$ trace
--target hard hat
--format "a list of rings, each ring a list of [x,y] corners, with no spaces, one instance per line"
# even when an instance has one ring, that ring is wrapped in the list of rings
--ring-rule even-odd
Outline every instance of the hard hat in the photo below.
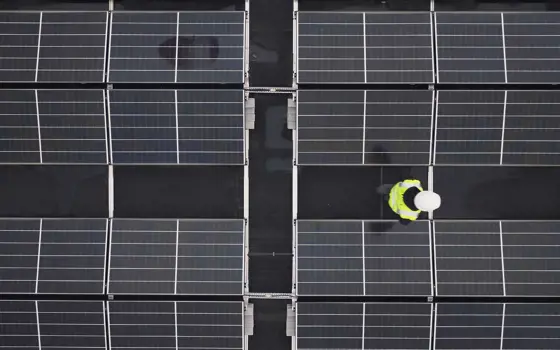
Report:
[[[414,204],[419,210],[424,211],[431,211],[435,210],[439,208],[441,204],[441,197],[437,193],[430,191],[420,191],[414,198]]]

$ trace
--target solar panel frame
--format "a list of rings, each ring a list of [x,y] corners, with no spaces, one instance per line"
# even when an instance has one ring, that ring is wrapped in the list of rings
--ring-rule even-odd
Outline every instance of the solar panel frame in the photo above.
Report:
[[[350,350],[373,349],[410,349],[427,350],[431,349],[432,339],[432,331],[433,303],[370,303],[348,302],[315,302],[311,303],[297,302],[296,310],[295,350],[322,349],[341,349]]]
[[[555,119],[560,110],[560,92],[546,90],[438,90],[435,120],[434,157],[433,161],[435,165],[474,166],[492,165],[509,166],[557,166],[560,159],[560,146],[555,128]],[[459,134],[459,136],[444,136],[451,133]],[[442,112],[443,108],[448,112]],[[452,151],[446,150],[452,147]]]
[[[507,64],[504,57],[505,49],[505,42],[503,32],[503,19],[501,13],[497,12],[451,12],[437,11],[434,15],[435,39],[435,48],[437,64],[437,83],[464,84],[464,83],[477,84],[494,84],[507,83]],[[494,25],[500,30],[500,34],[494,34],[491,36],[486,33],[482,34],[477,34],[465,35],[465,37],[471,37],[474,43],[482,44],[476,36],[486,39],[490,37],[497,37],[496,42],[493,46],[478,46],[471,44],[462,47],[448,46],[454,49],[460,48],[467,49],[464,55],[471,55],[482,51],[472,50],[472,48],[493,48],[496,54],[502,57],[494,56],[493,60],[501,62],[501,70],[495,70],[497,69],[482,71],[483,65],[477,68],[462,70],[458,70],[458,76],[450,79],[442,79],[442,73],[449,70],[441,68],[444,60],[456,60],[462,58],[465,63],[480,64],[489,60],[487,57],[481,57],[479,62],[476,58],[462,57],[443,56],[440,50],[446,46],[441,44],[440,39],[445,36],[449,37],[452,41],[462,37],[454,32],[448,35],[442,34],[443,29],[446,25],[453,26],[462,25],[463,23],[458,23],[454,20],[448,20],[449,23],[441,23],[444,16],[469,18],[474,21],[469,23],[465,23],[467,25],[473,25],[475,32],[480,29],[482,25]],[[493,14],[496,18],[496,23],[491,23],[479,22],[485,17],[492,16]],[[478,75],[469,77],[459,75],[466,74],[478,73]],[[492,79],[486,79],[489,72],[493,73]],[[450,55],[455,54],[451,50]],[[496,43],[501,41],[500,46]],[[477,16],[482,19],[476,19]]]
[[[111,349],[128,349],[132,344],[137,349],[142,350],[167,348],[180,349],[205,348],[244,349],[245,345],[244,328],[244,302],[175,301],[109,301],[107,309],[109,334]],[[234,335],[230,330],[238,328],[238,335]],[[204,328],[209,328],[210,334],[203,335],[201,334],[209,331]],[[221,336],[216,334],[218,330],[224,332]],[[184,344],[185,339],[189,341],[190,346]],[[195,315],[190,321],[187,315]],[[239,313],[233,311],[237,307]],[[201,344],[193,344],[196,340]]]
[[[506,283],[504,278],[503,261],[504,263],[501,225],[499,221],[483,221],[437,220],[433,222],[434,242],[435,286],[436,296],[506,296]]]
[[[137,295],[154,294],[177,295],[239,295],[243,294],[246,273],[244,240],[246,232],[245,224],[242,219],[215,219],[211,220],[185,219],[172,220],[160,219],[113,219],[111,223],[111,240],[108,273],[108,294],[133,294]],[[204,248],[224,252],[220,256],[204,255]],[[228,255],[232,249],[241,251],[238,255]],[[240,230],[231,232],[229,226],[239,226]],[[218,238],[222,240],[221,244],[216,242]],[[215,240],[210,239],[210,235],[214,235]],[[139,238],[133,237],[138,234]]]
[[[113,164],[148,164],[235,165],[245,165],[247,143],[245,129],[245,98],[243,90],[119,90],[108,91],[108,117],[110,128],[109,134]],[[139,108],[137,112],[131,113],[129,104],[135,105]],[[214,105],[214,111],[201,107],[205,105]],[[161,133],[158,137],[154,130]],[[229,111],[236,108],[234,112]]]
[[[22,53],[26,51],[25,57],[18,57],[4,56],[1,60],[7,60],[19,64],[24,60],[29,60],[29,63],[25,69],[15,69],[19,73],[11,77],[3,77],[1,81],[12,82],[60,82],[101,83],[105,81],[105,53],[108,34],[107,35],[108,11],[89,11],[85,12],[71,11],[24,11],[20,12],[6,11],[1,11],[0,16],[19,16],[28,17],[36,14],[37,26],[35,31],[28,30],[23,33],[10,33],[0,34],[0,36],[17,35],[22,36],[37,36],[37,40],[33,40],[31,46],[27,45],[2,46],[2,47],[23,48]],[[103,45],[98,44],[86,47],[93,48],[90,52],[83,51],[83,55],[79,55],[78,45],[82,50],[88,44],[96,43],[89,38],[94,35],[103,35]],[[73,22],[81,15],[98,15],[104,18],[104,22]],[[48,29],[49,23],[57,24],[57,30],[64,28],[72,30],[67,34],[59,32],[54,33],[42,32],[43,26]],[[61,45],[64,40],[69,38],[80,37],[71,45]],[[97,33],[93,34],[85,30],[88,24],[93,28],[98,23]],[[79,67],[75,65],[83,59],[86,65]],[[20,77],[22,72],[29,72],[23,81]],[[56,41],[49,41],[49,36],[56,35]],[[71,48],[71,53],[63,53],[65,48]],[[41,48],[44,53],[46,48],[50,49],[46,55],[41,54]],[[47,19],[52,16],[58,20],[51,22]],[[51,64],[47,65],[45,60],[52,60]],[[35,54],[31,53],[31,48],[35,48]],[[33,22],[25,22],[22,24],[33,24]],[[70,22],[64,22],[65,16]],[[63,23],[67,23],[68,28],[64,27]],[[80,24],[73,28],[72,24]],[[60,17],[64,20],[59,24]],[[6,24],[11,22],[7,21],[0,24]],[[84,29],[85,33],[79,32]],[[98,79],[93,77],[99,75]]]
[[[432,127],[434,119],[435,92],[429,91],[383,90],[298,90],[296,108],[296,165],[429,165],[432,151]]]
[[[435,117],[435,123],[433,161],[434,165],[451,165],[456,166],[471,165],[501,165],[503,153],[503,131],[507,106],[507,93],[502,90],[439,90],[437,94],[437,103]],[[445,144],[452,146],[450,151],[441,151]],[[441,136],[445,132],[450,134],[459,133],[459,135],[451,137]],[[467,127],[457,126],[457,122],[465,121]],[[450,102],[444,102],[445,96],[449,96]],[[479,103],[478,101],[488,100],[492,100],[487,103]],[[481,140],[478,136],[481,132],[485,138]],[[442,156],[449,158],[449,160],[441,161]],[[441,112],[446,107],[451,112]],[[485,145],[489,143],[490,149]],[[475,136],[469,136],[469,132]],[[466,109],[468,113],[464,114]]]
[[[560,15],[552,12],[503,12],[502,17],[505,42],[505,55],[508,67],[507,74],[507,82],[517,84],[554,84],[560,82],[560,69],[554,66],[554,62],[560,60],[560,53],[557,49],[559,44],[557,40],[549,40],[560,36],[560,27],[558,23]],[[556,49],[549,54],[541,54],[548,49]],[[548,26],[547,30],[539,29],[532,33],[534,29]],[[547,64],[546,69],[539,69]],[[514,41],[520,43],[513,46]],[[524,33],[523,28],[529,30]],[[545,34],[540,34],[541,30]]]
[[[18,348],[41,349],[59,349],[87,347],[89,349],[108,349],[106,341],[105,312],[105,301],[81,301],[73,300],[49,301],[27,300],[0,300],[0,308],[3,317],[0,321],[3,331],[1,348],[12,349]]]
[[[0,89],[0,101],[5,107],[0,128],[0,144],[5,145],[0,153],[0,163],[5,164],[109,164],[105,103],[105,95],[103,90],[34,89]]]
[[[0,294],[103,294],[105,281],[108,219],[20,219],[12,218],[0,220],[2,236],[13,239],[2,244],[7,250],[0,255],[0,273],[5,281],[2,286],[7,285],[10,289],[0,288]],[[23,270],[27,276],[24,280],[18,277]],[[22,288],[16,285],[22,282],[28,285]],[[22,232],[27,233],[26,238]],[[14,271],[18,276],[13,276]],[[8,286],[10,281],[13,286]],[[58,249],[59,245],[63,250]]]
[[[300,296],[432,296],[432,271],[431,226],[428,221],[420,221],[408,227],[398,226],[394,220],[297,220],[296,227],[295,274],[296,294]],[[334,255],[325,254],[330,249]],[[319,253],[323,249],[323,256]]]
[[[167,11],[146,11],[142,12],[124,11],[112,11],[111,16],[111,25],[109,47],[107,81],[113,83],[244,83],[246,78],[246,39],[247,25],[245,19],[246,15],[245,11],[181,11],[177,12]],[[131,36],[140,35],[135,33],[117,33],[118,26],[127,24],[165,24],[169,27],[167,33],[154,34],[148,30],[144,39],[167,35],[169,38],[163,42],[133,45],[129,45]],[[217,37],[208,35],[205,31],[189,37],[181,37],[181,33],[192,24],[199,24],[201,29],[208,25],[210,30],[218,28],[222,24],[224,33],[217,33]],[[227,18],[228,14],[239,19],[216,23],[196,23],[183,21],[180,16],[187,17],[194,14],[197,19],[206,15]],[[125,21],[119,22],[115,17],[127,15],[142,18],[144,22]],[[191,54],[196,53],[195,49],[208,48],[208,52],[199,51],[202,57],[197,56],[188,60],[180,58],[182,54]],[[125,49],[122,57],[115,55],[115,51],[127,47],[136,49],[136,53],[127,54]],[[150,69],[143,69],[146,59],[154,60],[162,58],[160,63],[156,62]],[[166,22],[152,22],[150,15],[168,16]],[[143,57],[140,49],[150,49],[160,47],[152,52],[150,57]],[[229,60],[240,61],[236,63],[240,67],[234,68],[220,62]],[[236,25],[242,27],[242,33],[232,34],[232,28],[226,25]],[[140,68],[134,70],[129,68],[131,60],[136,60]],[[115,44],[119,36],[129,37],[124,43]],[[196,65],[207,69],[189,69],[181,65]],[[216,66],[220,65],[224,67],[205,67],[205,60],[213,60],[210,64]],[[149,77],[141,72],[156,72],[155,76]],[[118,60],[123,60],[122,67],[115,69]],[[227,78],[219,76],[220,72],[229,74]],[[240,42],[231,41],[234,36],[239,37]],[[220,49],[228,54],[220,57]],[[191,45],[199,41],[196,46]],[[183,53],[180,48],[185,48]]]
[[[501,349],[501,341],[503,334],[503,322],[505,310],[505,304],[497,303],[437,303],[435,306],[434,337],[433,338],[434,350],[440,350],[451,349],[455,350],[466,349],[472,350],[476,349],[493,350],[497,350]]]
[[[465,297],[477,296],[484,297],[550,297],[556,295],[560,284],[560,263],[556,253],[560,244],[560,221],[540,220],[531,221],[527,220],[484,220],[480,221],[466,220],[434,220],[434,251],[436,296]],[[454,234],[458,239],[453,245],[448,245],[450,234]],[[441,267],[445,260],[459,260],[460,258],[466,262],[445,262],[449,268]],[[457,284],[455,291],[451,291],[447,284]],[[462,227],[472,227],[466,232]],[[447,277],[442,278],[442,272],[447,273]]]
[[[382,84],[387,83],[434,83],[435,79],[434,74],[433,49],[432,39],[433,25],[431,16],[429,12],[383,12],[383,16],[391,15],[404,18],[408,17],[425,15],[428,21],[422,24],[426,25],[427,32],[424,36],[429,39],[430,51],[426,50],[426,55],[417,57],[414,50],[408,60],[413,69],[406,70],[403,66],[396,65],[394,69],[368,69],[368,63],[367,50],[375,45],[368,46],[368,36],[375,37],[376,35],[368,34],[376,23],[367,20],[379,14],[374,12],[341,12],[299,11],[296,16],[296,26],[294,30],[296,49],[296,59],[295,70],[297,83],[303,84],[307,83],[311,84],[316,83],[328,84],[335,83],[341,84],[360,83]],[[320,22],[302,22],[301,17],[306,15],[331,16],[333,23],[338,25],[351,24],[355,26],[355,34],[350,35],[340,34],[337,30],[331,35],[331,39],[337,36],[351,36],[356,37],[353,46],[346,46],[338,44],[332,46],[310,45],[300,45],[302,37],[307,35],[302,33],[302,25],[329,24]],[[306,60],[322,59],[340,62],[339,66],[347,68],[350,60],[343,62],[345,58],[361,60],[361,64],[355,65],[354,69],[341,69],[337,70],[325,69],[316,71],[318,78],[301,79],[302,73],[313,72],[315,70],[301,68],[299,64]],[[315,57],[304,58],[301,48],[326,50],[327,53],[329,49],[343,49],[340,53],[341,57],[325,58],[328,54],[318,53]],[[417,60],[431,60],[428,65],[430,78],[428,80],[419,73],[415,79],[407,78],[402,74],[403,70],[411,73],[408,74],[428,72],[425,70],[416,69]],[[416,45],[405,44],[392,47],[387,46],[387,49],[418,49]],[[402,23],[397,21],[378,23],[387,25],[398,24],[397,31],[403,30]],[[332,16],[342,15],[355,18],[351,21],[346,21]],[[330,79],[325,78],[326,73],[334,74],[341,73],[338,78]],[[404,34],[382,35],[396,38],[402,36],[401,40],[411,34]],[[349,49],[353,49],[358,57],[347,57]],[[395,58],[385,60],[389,66],[395,64]],[[347,78],[343,72],[350,72],[352,78]],[[310,66],[317,67],[318,63],[310,61]],[[310,36],[324,35],[322,34],[306,34]],[[415,29],[413,35],[418,35]]]

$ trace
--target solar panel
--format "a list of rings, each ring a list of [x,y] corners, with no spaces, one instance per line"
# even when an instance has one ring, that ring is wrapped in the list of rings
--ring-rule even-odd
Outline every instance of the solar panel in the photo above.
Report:
[[[114,294],[201,294],[209,295],[230,294],[242,295],[244,280],[244,220],[155,220],[113,219],[112,224],[111,249],[109,279],[109,293]]]
[[[108,12],[1,12],[0,17],[0,65],[0,80],[6,82],[104,82],[106,35]]]
[[[144,301],[138,302],[110,301],[108,311],[111,349],[128,349],[132,348],[140,350],[160,349],[243,349],[243,302],[186,302]]]
[[[434,349],[454,349],[516,350],[523,349],[555,349],[560,347],[560,340],[557,335],[560,327],[560,304],[517,303],[495,304],[479,304],[475,303],[453,304],[437,303],[436,308],[436,323]]]
[[[509,303],[504,305],[503,334],[503,343],[501,349],[555,349],[560,348],[560,339],[558,336],[558,330],[560,327],[560,304],[527,304]]]
[[[560,222],[554,221],[502,221],[504,269],[507,296],[557,296],[560,289],[560,261],[558,252],[560,248]]]
[[[244,73],[245,12],[240,11],[194,12],[127,12],[117,11],[112,13],[108,80],[112,82],[209,83],[244,83]]]
[[[506,113],[504,128],[503,155],[503,164],[512,165],[558,165],[560,161],[560,132],[557,128],[560,122],[560,92],[556,91],[508,91]]]
[[[554,221],[438,221],[434,222],[437,296],[553,296],[557,294],[560,284],[560,267],[557,256],[560,239],[560,222]]]
[[[112,160],[116,164],[122,163],[135,164],[149,163],[164,164],[226,164],[239,165],[245,163],[244,95],[243,90],[110,90],[109,95],[109,110],[111,129]]]
[[[322,303],[300,303],[296,304],[297,310],[296,350],[315,349],[342,349],[351,350],[374,349],[411,349],[426,350],[431,349],[431,323],[432,305],[427,303]]]
[[[486,165],[556,165],[560,160],[560,146],[559,137],[556,127],[560,110],[560,93],[553,91],[439,91],[436,118],[435,164],[459,165],[463,164]]]
[[[454,304],[438,303],[436,306],[436,314],[435,323],[436,327],[434,335],[434,349],[441,350],[447,349],[451,350],[470,349],[468,350],[481,349],[488,350],[497,349],[502,349],[501,344],[504,308],[503,304],[458,303]]]
[[[560,40],[560,14],[554,12],[542,13],[511,13],[503,12],[503,27],[505,38],[505,53],[507,61],[507,82],[512,83],[560,83],[560,69],[556,63],[560,58]]]
[[[297,63],[298,67],[297,78],[299,83],[429,83],[434,81],[432,53],[432,26],[430,13],[369,13],[345,12],[337,13],[300,11],[297,16],[298,24],[298,48]]]
[[[66,163],[87,163],[104,164],[108,163],[105,113],[104,94],[102,90],[0,90],[0,103],[3,107],[0,124],[0,144],[2,149],[0,153],[0,163],[39,163],[43,164]]]
[[[434,233],[436,277],[437,284],[436,293],[440,296],[500,296],[505,295],[502,265],[502,238],[499,222],[495,221],[476,222],[462,221],[450,221],[446,222],[436,221],[434,225]]]
[[[298,165],[344,165],[415,164],[428,165],[430,160],[433,91],[395,91],[321,90],[305,91],[299,90],[297,97],[297,154]]]
[[[413,225],[405,226],[396,225],[390,231],[380,230],[380,225],[384,222],[366,221],[317,221],[297,220],[297,295],[432,295],[431,286],[430,238],[428,222],[418,222]]]
[[[434,164],[450,164],[454,165],[471,164],[500,164],[502,157],[502,148],[504,117],[506,107],[505,102],[506,97],[504,91],[438,91],[437,103]]]
[[[507,83],[504,55],[505,48],[503,30],[503,21],[501,13],[453,13],[437,12],[435,16],[437,59],[437,79],[439,83]]]
[[[2,252],[0,256],[0,274],[3,282],[0,286],[0,293],[30,293],[51,294],[55,293],[68,294],[103,294],[107,223],[106,219],[1,219],[0,224],[1,241],[0,248]]]
[[[15,301],[1,300],[0,305],[0,327],[2,331],[0,338],[0,348],[11,349],[75,349],[79,348],[96,349],[107,349],[104,321],[104,302],[100,301]]]

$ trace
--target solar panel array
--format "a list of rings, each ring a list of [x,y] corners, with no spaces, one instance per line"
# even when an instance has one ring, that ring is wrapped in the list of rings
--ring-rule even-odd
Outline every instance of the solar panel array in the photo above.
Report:
[[[223,164],[242,165],[245,161],[245,137],[244,94],[242,90],[110,90],[109,95],[109,111],[112,159],[115,164]]]
[[[386,234],[378,227],[381,222],[369,221],[317,221],[297,220],[297,295],[365,295],[432,295],[430,229],[427,221],[406,227],[398,227]]]
[[[430,159],[433,100],[433,91],[403,91],[389,90],[385,91],[363,90],[317,90],[309,91],[299,90],[297,96],[297,165],[375,165],[398,164],[428,164]]]
[[[194,302],[190,301],[166,302],[144,301],[140,302],[110,301],[11,301],[1,300],[0,305],[1,316],[0,325],[2,332],[0,348],[7,349],[76,349],[80,348],[95,349],[165,349],[169,348],[178,349],[204,348],[229,349],[243,349],[243,302]],[[106,336],[106,325],[108,330],[108,343]]]
[[[108,82],[177,83],[243,83],[244,77],[245,12],[241,11],[229,12],[113,12],[111,20],[111,36],[108,77]]]
[[[434,163],[440,165],[555,165],[560,161],[560,146],[556,127],[560,110],[560,93],[556,91],[496,91],[438,91],[437,102]]]
[[[560,78],[560,70],[555,63],[560,57],[557,38],[560,33],[560,13],[442,13],[436,12],[435,17],[436,41],[437,49],[438,83],[557,83]]]
[[[300,11],[297,16],[298,24],[298,31],[297,35],[298,49],[297,63],[298,67],[297,78],[299,83],[428,83],[434,81],[432,51],[432,26],[430,13],[346,13],[312,12]]]
[[[0,163],[81,164],[125,164],[224,164],[241,165],[245,163],[245,137],[244,94],[242,90],[112,90],[108,92],[109,103],[107,112],[105,90],[23,90],[0,90],[0,102],[4,107],[0,124]]]
[[[0,153],[0,162],[5,163],[107,163],[107,145],[104,96],[103,90],[42,90],[0,90],[0,103],[3,107],[0,123],[0,143],[2,149]]]
[[[244,220],[185,220],[108,219],[1,219],[0,227],[0,294],[103,294],[106,277],[108,281],[108,292],[112,294],[151,294],[242,295],[245,280],[244,245]],[[106,245],[108,232],[111,236],[110,248]]]
[[[552,221],[531,222],[521,221],[494,221],[478,222],[458,221],[442,222],[436,221],[434,225],[435,239],[436,286],[438,295],[463,296],[475,295],[492,296],[556,296],[560,287],[560,272],[558,254],[560,243],[560,223]]]
[[[243,293],[244,275],[244,220],[151,220],[113,219],[112,224],[111,248],[109,272],[109,293],[114,294],[198,294],[215,295],[224,294],[239,295]]]
[[[145,350],[154,349],[243,349],[244,340],[243,317],[243,302],[194,302],[178,301],[174,302],[156,301],[143,301],[139,302],[131,301],[109,301],[108,306],[108,314],[111,350],[128,349],[132,348]]]
[[[473,349],[495,350],[504,349],[555,349],[559,347],[560,340],[557,336],[560,325],[560,305],[543,303],[435,303],[369,303],[299,302],[297,306],[297,350],[318,349],[346,349],[350,350],[371,349],[414,349],[423,350],[438,349],[442,350]]]
[[[49,12],[0,12],[0,82],[103,82],[105,73],[105,57],[107,37],[108,12]]]
[[[345,349],[349,350],[372,349],[389,349],[393,350],[402,349],[431,349],[431,332],[432,304],[426,303],[326,303],[322,302],[312,303],[299,302],[297,306],[297,327],[296,334],[297,350],[318,349]]]
[[[504,221],[500,220],[472,221],[449,220],[419,221],[407,226],[400,225],[395,221],[324,220],[297,220],[296,249],[297,295],[304,296],[474,296],[551,297],[557,295],[560,285],[560,269],[558,256],[560,244],[560,221]],[[434,255],[434,266],[432,266],[432,250]],[[432,292],[433,284],[436,292]]]

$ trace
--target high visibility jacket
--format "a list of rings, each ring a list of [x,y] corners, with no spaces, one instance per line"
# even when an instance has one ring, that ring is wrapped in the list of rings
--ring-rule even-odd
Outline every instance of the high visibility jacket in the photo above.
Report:
[[[418,188],[421,191],[423,191],[420,181],[418,180],[407,179],[394,185],[391,190],[389,194],[389,205],[393,211],[403,219],[411,220],[413,221],[417,219],[421,211],[419,210],[414,211],[407,206],[404,201],[404,194],[409,188],[414,187]]]

